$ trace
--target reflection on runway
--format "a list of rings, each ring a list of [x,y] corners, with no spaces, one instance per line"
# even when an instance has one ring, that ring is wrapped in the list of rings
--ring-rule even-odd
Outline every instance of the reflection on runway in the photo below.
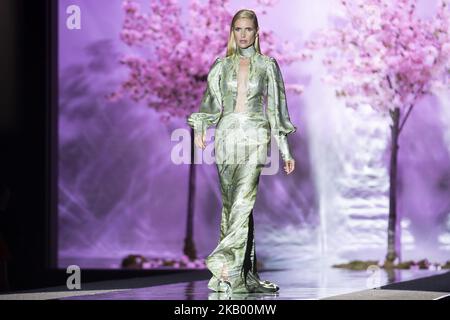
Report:
[[[332,296],[364,290],[395,282],[410,280],[447,272],[448,270],[435,271],[423,270],[395,270],[394,274],[388,275],[382,268],[377,272],[355,271],[320,267],[316,268],[303,268],[287,270],[260,272],[260,277],[280,284],[280,292],[265,294],[260,293],[248,294],[232,294],[228,296],[222,293],[213,292],[207,288],[207,280],[197,281],[191,281],[124,290],[111,291],[103,293],[66,297],[61,299],[110,300],[226,300],[273,300],[278,299],[287,300],[310,299],[322,299]]]
[[[226,295],[212,291],[206,286],[212,274],[207,270],[188,270],[149,276],[139,275],[123,279],[93,282],[84,282],[82,277],[87,277],[87,269],[81,270],[81,290],[68,290],[65,281],[59,286],[25,291],[0,294],[0,300],[304,300],[333,299],[347,299],[347,297],[376,299],[395,296],[402,298],[413,297],[418,299],[443,296],[440,291],[450,293],[450,288],[446,288],[450,274],[448,269],[436,270],[394,270],[388,273],[374,265],[363,271],[357,271],[345,269],[332,268],[328,262],[319,260],[311,260],[300,263],[298,268],[292,269],[258,271],[261,279],[272,281],[280,285],[280,290],[275,293],[265,294],[261,293],[237,294]],[[408,281],[433,276],[433,280],[423,279],[413,283],[421,282],[417,285],[410,285]],[[387,291],[367,289],[379,288],[391,283]],[[398,291],[393,290],[423,290],[414,292]]]

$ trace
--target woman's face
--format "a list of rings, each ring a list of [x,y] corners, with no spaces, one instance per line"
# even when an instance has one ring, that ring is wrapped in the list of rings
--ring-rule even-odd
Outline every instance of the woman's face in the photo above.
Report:
[[[241,48],[247,48],[254,43],[257,32],[255,28],[252,20],[247,18],[238,18],[235,22],[233,30],[233,34],[237,45]]]

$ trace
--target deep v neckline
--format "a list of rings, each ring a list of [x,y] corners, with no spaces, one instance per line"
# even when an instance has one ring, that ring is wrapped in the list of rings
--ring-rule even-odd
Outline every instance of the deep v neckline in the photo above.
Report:
[[[245,78],[244,98],[244,102],[243,108],[239,111],[237,111],[239,94],[239,74],[241,67],[241,60],[242,58],[238,55],[237,55],[235,60],[234,73],[234,78],[236,86],[235,87],[235,101],[233,111],[239,113],[246,112],[248,108],[249,85],[251,79],[252,65],[252,57],[245,58],[248,60],[247,70],[247,74]]]

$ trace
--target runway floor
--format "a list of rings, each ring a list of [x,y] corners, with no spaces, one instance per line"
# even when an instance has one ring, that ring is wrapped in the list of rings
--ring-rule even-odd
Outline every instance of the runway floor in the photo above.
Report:
[[[343,299],[407,299],[434,300],[450,295],[450,290],[441,290],[437,292],[427,289],[427,292],[410,290],[411,286],[396,290],[395,284],[437,275],[450,274],[448,270],[397,270],[392,274],[387,274],[385,270],[381,269],[372,274],[365,271],[355,271],[325,267],[310,268],[279,270],[260,272],[260,278],[269,280],[278,284],[280,288],[279,292],[271,294],[233,294],[229,296],[209,290],[207,284],[210,275],[209,271],[199,272],[186,272],[175,275],[165,275],[88,283],[82,284],[81,290],[68,290],[64,286],[29,291],[15,292],[0,295],[0,300],[46,300],[50,299],[73,300],[223,300],[294,300]],[[389,284],[394,285],[390,290],[383,290],[379,288]]]

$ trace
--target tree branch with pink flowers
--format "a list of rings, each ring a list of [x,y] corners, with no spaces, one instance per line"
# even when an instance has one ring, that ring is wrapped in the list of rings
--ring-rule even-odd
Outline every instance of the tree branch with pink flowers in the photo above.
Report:
[[[339,26],[319,31],[307,44],[308,49],[319,50],[325,54],[323,61],[327,74],[324,78],[325,82],[336,88],[336,96],[345,100],[346,106],[356,108],[364,104],[370,105],[374,110],[387,115],[390,120],[391,138],[389,216],[386,263],[392,265],[399,257],[396,241],[397,214],[396,207],[397,161],[399,136],[409,116],[421,98],[428,94],[432,94],[435,88],[450,89],[449,79],[450,71],[450,14],[447,0],[441,0],[431,19],[422,19],[417,13],[417,0],[356,0],[348,1],[342,0],[341,3],[344,14]]]
[[[125,96],[131,97],[136,102],[143,101],[147,106],[160,112],[162,121],[166,121],[173,117],[185,117],[198,109],[205,86],[208,70],[216,57],[225,55],[229,31],[232,15],[228,0],[189,1],[187,12],[183,13],[182,6],[175,0],[148,1],[149,12],[144,12],[138,2],[130,0],[124,0],[123,5],[125,16],[120,37],[123,42],[140,53],[124,55],[120,62],[129,69],[128,78],[121,83],[120,87],[107,97],[113,101]],[[261,28],[260,37],[264,54],[274,56],[282,64],[288,65],[294,62],[306,59],[305,55],[292,50],[292,43],[277,41],[272,31]],[[254,11],[262,15],[266,14],[264,9],[277,3],[273,0],[257,0]],[[301,93],[303,87],[298,84],[286,83],[286,89],[295,93]]]

